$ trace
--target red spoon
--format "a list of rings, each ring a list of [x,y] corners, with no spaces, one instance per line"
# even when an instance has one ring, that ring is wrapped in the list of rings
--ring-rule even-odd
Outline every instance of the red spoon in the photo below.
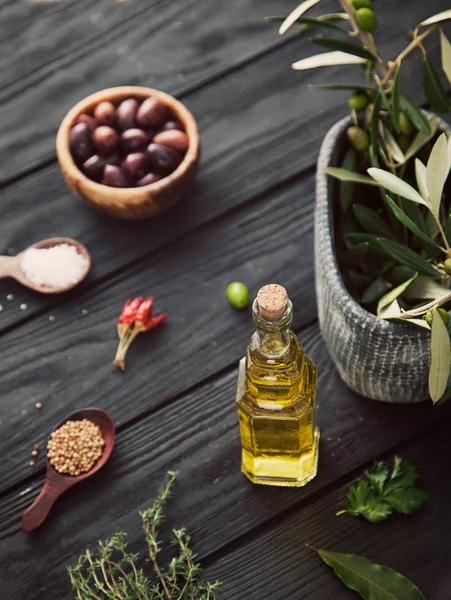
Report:
[[[65,492],[71,488],[76,484],[95,474],[106,462],[110,456],[114,445],[115,435],[115,430],[113,422],[109,415],[101,409],[95,408],[87,408],[76,412],[66,418],[55,427],[56,430],[69,420],[81,420],[85,418],[98,425],[102,433],[105,443],[103,454],[91,470],[78,476],[72,476],[58,473],[52,466],[47,458],[47,465],[46,478],[42,490],[31,506],[23,512],[22,521],[22,528],[25,533],[29,533],[38,528],[44,522],[57,499]]]

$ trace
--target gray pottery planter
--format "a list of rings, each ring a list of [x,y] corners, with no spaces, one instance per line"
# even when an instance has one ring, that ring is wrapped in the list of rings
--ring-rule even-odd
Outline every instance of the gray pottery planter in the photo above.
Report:
[[[328,133],[323,142],[318,161],[315,220],[315,252],[316,286],[319,310],[319,320],[322,333],[333,360],[343,381],[353,390],[369,398],[392,403],[413,403],[428,399],[427,383],[429,364],[429,349],[430,333],[426,330],[410,325],[391,323],[378,318],[358,305],[344,286],[335,255],[332,205],[335,180],[323,174],[324,168],[337,165],[346,143],[345,133],[351,119],[347,117],[336,124]]]

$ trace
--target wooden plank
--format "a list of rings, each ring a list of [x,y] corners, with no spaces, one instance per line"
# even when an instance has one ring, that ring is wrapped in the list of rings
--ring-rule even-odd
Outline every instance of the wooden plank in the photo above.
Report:
[[[236,132],[243,132],[250,152],[257,146],[271,147],[271,137],[278,137],[284,161],[291,153],[298,159],[302,154],[299,144],[311,126],[318,142],[330,123],[337,118],[337,96],[314,91],[303,101],[299,91],[308,82],[356,79],[356,67],[321,70],[302,74],[291,72],[289,65],[296,59],[314,53],[309,43],[287,42],[277,36],[276,26],[264,22],[264,16],[275,10],[273,2],[222,2],[220,11],[215,3],[190,1],[154,0],[149,4],[137,0],[116,4],[111,0],[89,1],[84,10],[77,9],[78,3],[69,3],[61,2],[56,6],[32,9],[23,32],[27,43],[8,41],[9,53],[17,55],[14,60],[8,59],[2,64],[0,102],[2,117],[0,125],[0,180],[11,177],[52,157],[56,130],[65,112],[77,101],[92,92],[118,83],[147,85],[152,75],[156,87],[177,95],[224,70],[249,59],[269,47],[281,45],[273,58],[271,52],[226,78],[224,88],[222,82],[214,82],[215,105],[219,100],[227,113],[227,127]],[[393,58],[405,42],[404,32],[423,18],[442,9],[443,0],[432,0],[426,5],[402,0],[381,9],[378,36],[382,53]],[[7,5],[17,28],[20,27],[24,9],[23,3]],[[207,112],[209,119],[217,120],[209,101],[192,107],[197,118]],[[414,91],[422,85],[416,69],[411,75]],[[289,11],[293,4],[286,0],[276,6],[279,12]],[[217,144],[226,147],[221,135],[215,135],[214,126],[205,136],[213,135]],[[313,163],[315,146],[307,145],[306,157]],[[232,155],[239,148],[239,135],[227,152]],[[248,172],[259,169],[255,159],[247,164]],[[409,23],[397,17],[408,9]],[[288,85],[291,91],[281,100],[280,94]],[[251,86],[256,88],[253,97],[249,97]],[[265,135],[268,128],[272,133],[269,139]],[[42,10],[42,20],[35,17]],[[229,95],[234,88],[239,94]]]
[[[247,540],[243,537],[238,548],[222,556],[206,569],[205,576],[214,580],[218,578],[224,582],[222,593],[224,598],[247,598],[252,599],[297,598],[346,600],[358,595],[346,588],[327,566],[305,544],[342,552],[361,554],[377,563],[391,567],[410,579],[421,589],[428,600],[446,600],[451,596],[451,576],[449,567],[451,514],[449,510],[451,487],[447,473],[449,462],[449,424],[402,449],[402,456],[413,460],[419,465],[422,476],[422,485],[431,495],[430,504],[410,517],[396,516],[381,524],[372,525],[362,519],[335,516],[335,512],[344,506],[349,480],[337,489],[307,506],[302,506],[267,526],[258,535]]]
[[[127,531],[133,552],[142,547],[138,511],[149,506],[167,469],[179,469],[180,476],[168,514],[168,527],[186,527],[193,536],[196,551],[203,559],[214,552],[208,574],[222,577],[227,583],[223,598],[242,598],[245,584],[254,598],[262,597],[264,580],[273,593],[266,598],[279,597],[272,591],[278,580],[293,586],[290,573],[319,568],[315,558],[304,557],[303,543],[308,542],[349,551],[364,552],[376,559],[368,550],[377,538],[377,528],[363,524],[361,546],[351,534],[359,522],[351,519],[335,519],[334,512],[343,504],[344,488],[318,502],[337,480],[356,476],[377,454],[391,454],[412,441],[425,450],[429,443],[421,433],[429,429],[440,446],[420,462],[421,469],[427,476],[425,485],[433,494],[432,512],[437,505],[433,486],[440,481],[437,473],[446,473],[447,454],[442,447],[450,417],[451,404],[438,409],[427,404],[412,406],[392,406],[363,399],[348,391],[333,369],[316,324],[303,331],[301,338],[308,352],[319,363],[318,418],[322,433],[319,474],[315,480],[303,489],[269,488],[250,484],[239,471],[240,447],[236,410],[234,404],[235,370],[212,381],[119,433],[115,453],[101,475],[75,490],[60,502],[43,528],[30,538],[20,532],[20,514],[34,498],[42,480],[38,476],[0,499],[0,547],[8,553],[9,568],[2,575],[2,590],[11,597],[24,597],[36,589],[47,600],[70,598],[69,586],[64,566],[74,562],[84,547],[94,548],[98,539],[104,539],[118,527]],[[413,520],[405,518],[400,525],[407,540],[406,527]],[[112,409],[114,417],[121,411],[121,399]],[[284,555],[291,569],[279,569]],[[279,540],[288,531],[292,533],[281,547]],[[302,522],[287,526],[291,515]],[[229,549],[238,549],[227,564]],[[249,577],[236,565],[245,563]],[[402,564],[387,558],[388,563],[400,568]],[[436,431],[437,423],[443,424],[440,436]],[[25,560],[28,568],[17,576]],[[264,566],[257,566],[260,551]],[[438,472],[432,467],[436,463],[443,466]],[[261,534],[255,529],[266,523]],[[248,550],[251,560],[242,560]],[[302,586],[304,576],[295,580]],[[326,592],[327,582],[319,591]],[[391,531],[382,525],[381,532]],[[265,580],[264,569],[269,571]]]
[[[265,0],[257,4],[251,0],[236,2],[221,2],[221,7],[208,1],[188,0],[131,0],[119,3],[114,0],[93,0],[78,2],[64,0],[52,3],[28,2],[10,4],[3,9],[0,26],[1,52],[0,68],[2,120],[1,135],[9,139],[1,147],[0,156],[2,160],[8,156],[11,162],[0,167],[0,179],[11,176],[14,171],[30,167],[54,154],[53,139],[58,125],[65,113],[77,101],[96,90],[121,84],[151,85],[176,94],[193,87],[246,60],[280,41],[273,25],[265,24],[264,17],[274,8],[270,0]],[[283,0],[278,9],[289,13],[290,1]],[[30,138],[27,129],[31,127],[33,132]],[[30,108],[34,115],[25,115]]]
[[[312,227],[313,181],[302,180],[263,199],[259,199],[209,226],[195,231],[155,254],[153,260],[137,265],[127,273],[127,277],[101,285],[68,303],[56,307],[50,316],[45,313],[3,336],[0,367],[0,413],[2,417],[0,449],[11,457],[2,473],[0,490],[28,475],[28,445],[32,440],[41,441],[50,427],[74,409],[88,405],[95,405],[110,411],[120,424],[152,410],[219,371],[234,364],[244,350],[252,329],[250,310],[236,313],[225,300],[225,287],[232,280],[245,280],[253,296],[262,284],[275,280],[286,285],[298,310],[294,322],[297,329],[316,318],[316,308],[311,260],[313,239]],[[161,328],[138,338],[131,351],[125,376],[112,363],[117,344],[116,322],[121,308],[128,296],[155,295],[157,310],[169,312],[169,319]],[[20,312],[19,299],[15,299],[3,310]],[[37,401],[44,405],[39,415],[33,407]]]
[[[58,235],[75,237],[87,245],[93,256],[94,266],[88,289],[103,281],[111,274],[118,275],[138,260],[153,260],[151,253],[191,229],[204,223],[293,178],[301,171],[313,167],[322,137],[341,112],[342,94],[306,90],[307,82],[324,82],[325,73],[319,70],[306,74],[290,72],[289,65],[295,55],[294,46],[289,44],[189,96],[187,104],[198,117],[203,143],[203,157],[198,181],[185,201],[169,213],[153,221],[140,223],[117,222],[92,211],[71,196],[56,166],[51,165],[3,189],[0,199],[0,208],[3,218],[0,224],[0,253],[17,252],[38,239]],[[0,316],[0,331],[33,316],[37,309],[40,313],[72,298],[78,298],[83,289],[62,298],[42,298],[9,282],[0,282],[0,303],[5,309]],[[407,86],[413,95],[420,96],[421,79],[418,75],[419,62],[415,61],[415,69],[406,73]],[[11,308],[4,299],[11,292],[28,307],[25,312]],[[341,67],[327,72],[329,76],[339,79],[349,73]],[[392,53],[397,42],[390,41],[386,48]],[[300,46],[299,50],[309,51],[307,45]]]

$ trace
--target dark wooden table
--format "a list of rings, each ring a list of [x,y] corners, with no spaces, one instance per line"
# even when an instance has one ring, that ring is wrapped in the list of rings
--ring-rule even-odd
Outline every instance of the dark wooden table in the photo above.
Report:
[[[315,160],[323,135],[345,111],[346,94],[307,90],[307,84],[353,78],[345,68],[296,73],[290,69],[291,62],[314,52],[294,36],[278,37],[276,26],[264,22],[264,15],[288,13],[294,3],[288,0],[68,0],[44,3],[27,0],[0,0],[0,254],[16,253],[35,240],[56,235],[75,237],[88,246],[94,265],[88,280],[72,293],[56,298],[39,297],[9,281],[1,281],[0,440],[0,598],[7,600],[60,600],[73,597],[65,570],[86,547],[93,548],[118,527],[128,532],[132,550],[143,550],[138,511],[150,505],[169,468],[180,472],[168,511],[169,525],[188,528],[207,577],[224,581],[220,597],[230,599],[356,598],[304,544],[360,554],[397,569],[420,586],[428,600],[451,599],[450,551],[451,501],[449,434],[451,406],[390,406],[357,397],[341,383],[321,338],[316,317],[312,252]],[[202,165],[194,188],[179,206],[156,220],[137,223],[117,222],[94,212],[70,195],[56,162],[54,144],[58,122],[76,101],[97,90],[119,84],[151,85],[176,95],[192,110],[199,123],[203,147]],[[303,490],[252,486],[240,472],[240,442],[234,399],[237,364],[252,332],[250,312],[233,312],[223,297],[229,280],[246,281],[253,295],[264,283],[276,281],[286,285],[295,308],[294,330],[319,367],[318,418],[322,434],[318,477]],[[53,426],[68,413],[91,404],[109,411],[118,427],[117,447],[106,469],[61,500],[42,529],[29,537],[21,532],[21,514],[38,493],[44,478],[44,452],[33,469],[27,465],[34,442],[43,445]],[[376,458],[388,459],[397,453],[417,461],[432,501],[412,518],[393,518],[377,527],[350,517],[335,517],[351,481]],[[166,326],[134,342],[125,375],[113,367],[118,312],[128,296],[154,294],[157,307],[170,313]],[[450,5],[446,0],[388,0],[376,3],[382,24],[378,38],[384,55],[390,58],[405,44],[407,28]],[[411,95],[423,102],[419,57],[407,62],[402,74]]]

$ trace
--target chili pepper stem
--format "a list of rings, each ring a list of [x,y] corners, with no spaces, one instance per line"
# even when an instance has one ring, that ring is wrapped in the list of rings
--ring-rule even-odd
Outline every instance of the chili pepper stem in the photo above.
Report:
[[[120,340],[116,354],[113,364],[117,366],[123,371],[125,371],[125,357],[128,350],[131,344],[140,332],[140,331],[136,329],[132,329]]]

